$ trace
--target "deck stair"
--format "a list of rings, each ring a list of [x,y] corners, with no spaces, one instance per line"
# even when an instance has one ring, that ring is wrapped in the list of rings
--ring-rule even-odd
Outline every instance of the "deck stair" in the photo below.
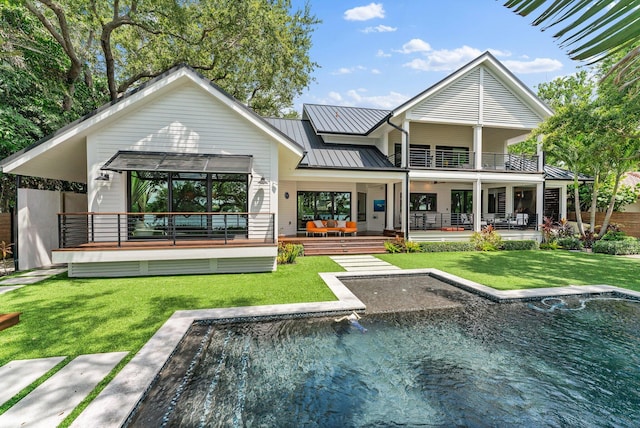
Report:
[[[311,237],[291,238],[279,239],[284,242],[303,244],[304,248],[304,254],[309,256],[314,255],[328,255],[351,254],[378,254],[386,252],[384,242],[392,239],[382,236],[348,237]]]

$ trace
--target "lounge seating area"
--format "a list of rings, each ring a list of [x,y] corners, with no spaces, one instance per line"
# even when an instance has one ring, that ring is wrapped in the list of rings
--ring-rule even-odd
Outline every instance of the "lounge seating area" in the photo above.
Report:
[[[306,236],[326,236],[330,233],[338,235],[343,235],[350,234],[354,236],[357,235],[357,223],[352,221],[336,220],[315,220],[306,222]]]

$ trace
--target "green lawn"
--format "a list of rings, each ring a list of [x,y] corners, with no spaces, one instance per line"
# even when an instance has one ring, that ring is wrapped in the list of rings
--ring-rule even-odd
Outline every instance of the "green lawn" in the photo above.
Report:
[[[537,251],[470,252],[391,254],[380,255],[380,258],[405,269],[420,268],[436,268],[461,277],[501,290],[548,287],[555,287],[571,285],[587,285],[606,284],[640,291],[640,259],[633,259],[600,254],[560,251]]]
[[[38,284],[27,286],[0,296],[0,313],[21,312],[20,324],[0,332],[0,366],[12,360],[54,356],[73,356],[90,353],[121,351],[137,352],[164,322],[177,310],[336,300],[316,272],[344,270],[327,257],[298,258],[298,264],[279,266],[275,273],[153,277],[114,279],[69,279],[62,275]]]

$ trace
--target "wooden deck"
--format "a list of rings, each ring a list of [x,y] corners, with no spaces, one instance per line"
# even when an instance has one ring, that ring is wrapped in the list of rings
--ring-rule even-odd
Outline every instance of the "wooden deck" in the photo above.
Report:
[[[265,242],[261,239],[230,239],[225,242],[222,238],[218,240],[176,240],[175,242],[170,240],[131,240],[119,242],[115,241],[96,242],[83,244],[75,247],[64,248],[53,250],[62,252],[69,251],[106,251],[111,250],[115,251],[122,250],[163,250],[175,248],[189,248],[193,249],[198,248],[248,247],[276,246],[278,244],[270,242]]]

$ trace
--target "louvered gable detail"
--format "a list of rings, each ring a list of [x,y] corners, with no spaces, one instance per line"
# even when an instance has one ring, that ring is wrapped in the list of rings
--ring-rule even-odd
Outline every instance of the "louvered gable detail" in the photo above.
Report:
[[[543,119],[532,110],[518,97],[495,77],[489,70],[485,68],[483,80],[483,113],[482,124],[488,124],[505,125],[530,129],[535,128]]]
[[[479,102],[480,72],[479,68],[477,68],[448,85],[437,93],[429,97],[423,102],[419,104],[409,112],[408,117],[413,120],[422,120],[451,121],[477,123],[479,116]]]

